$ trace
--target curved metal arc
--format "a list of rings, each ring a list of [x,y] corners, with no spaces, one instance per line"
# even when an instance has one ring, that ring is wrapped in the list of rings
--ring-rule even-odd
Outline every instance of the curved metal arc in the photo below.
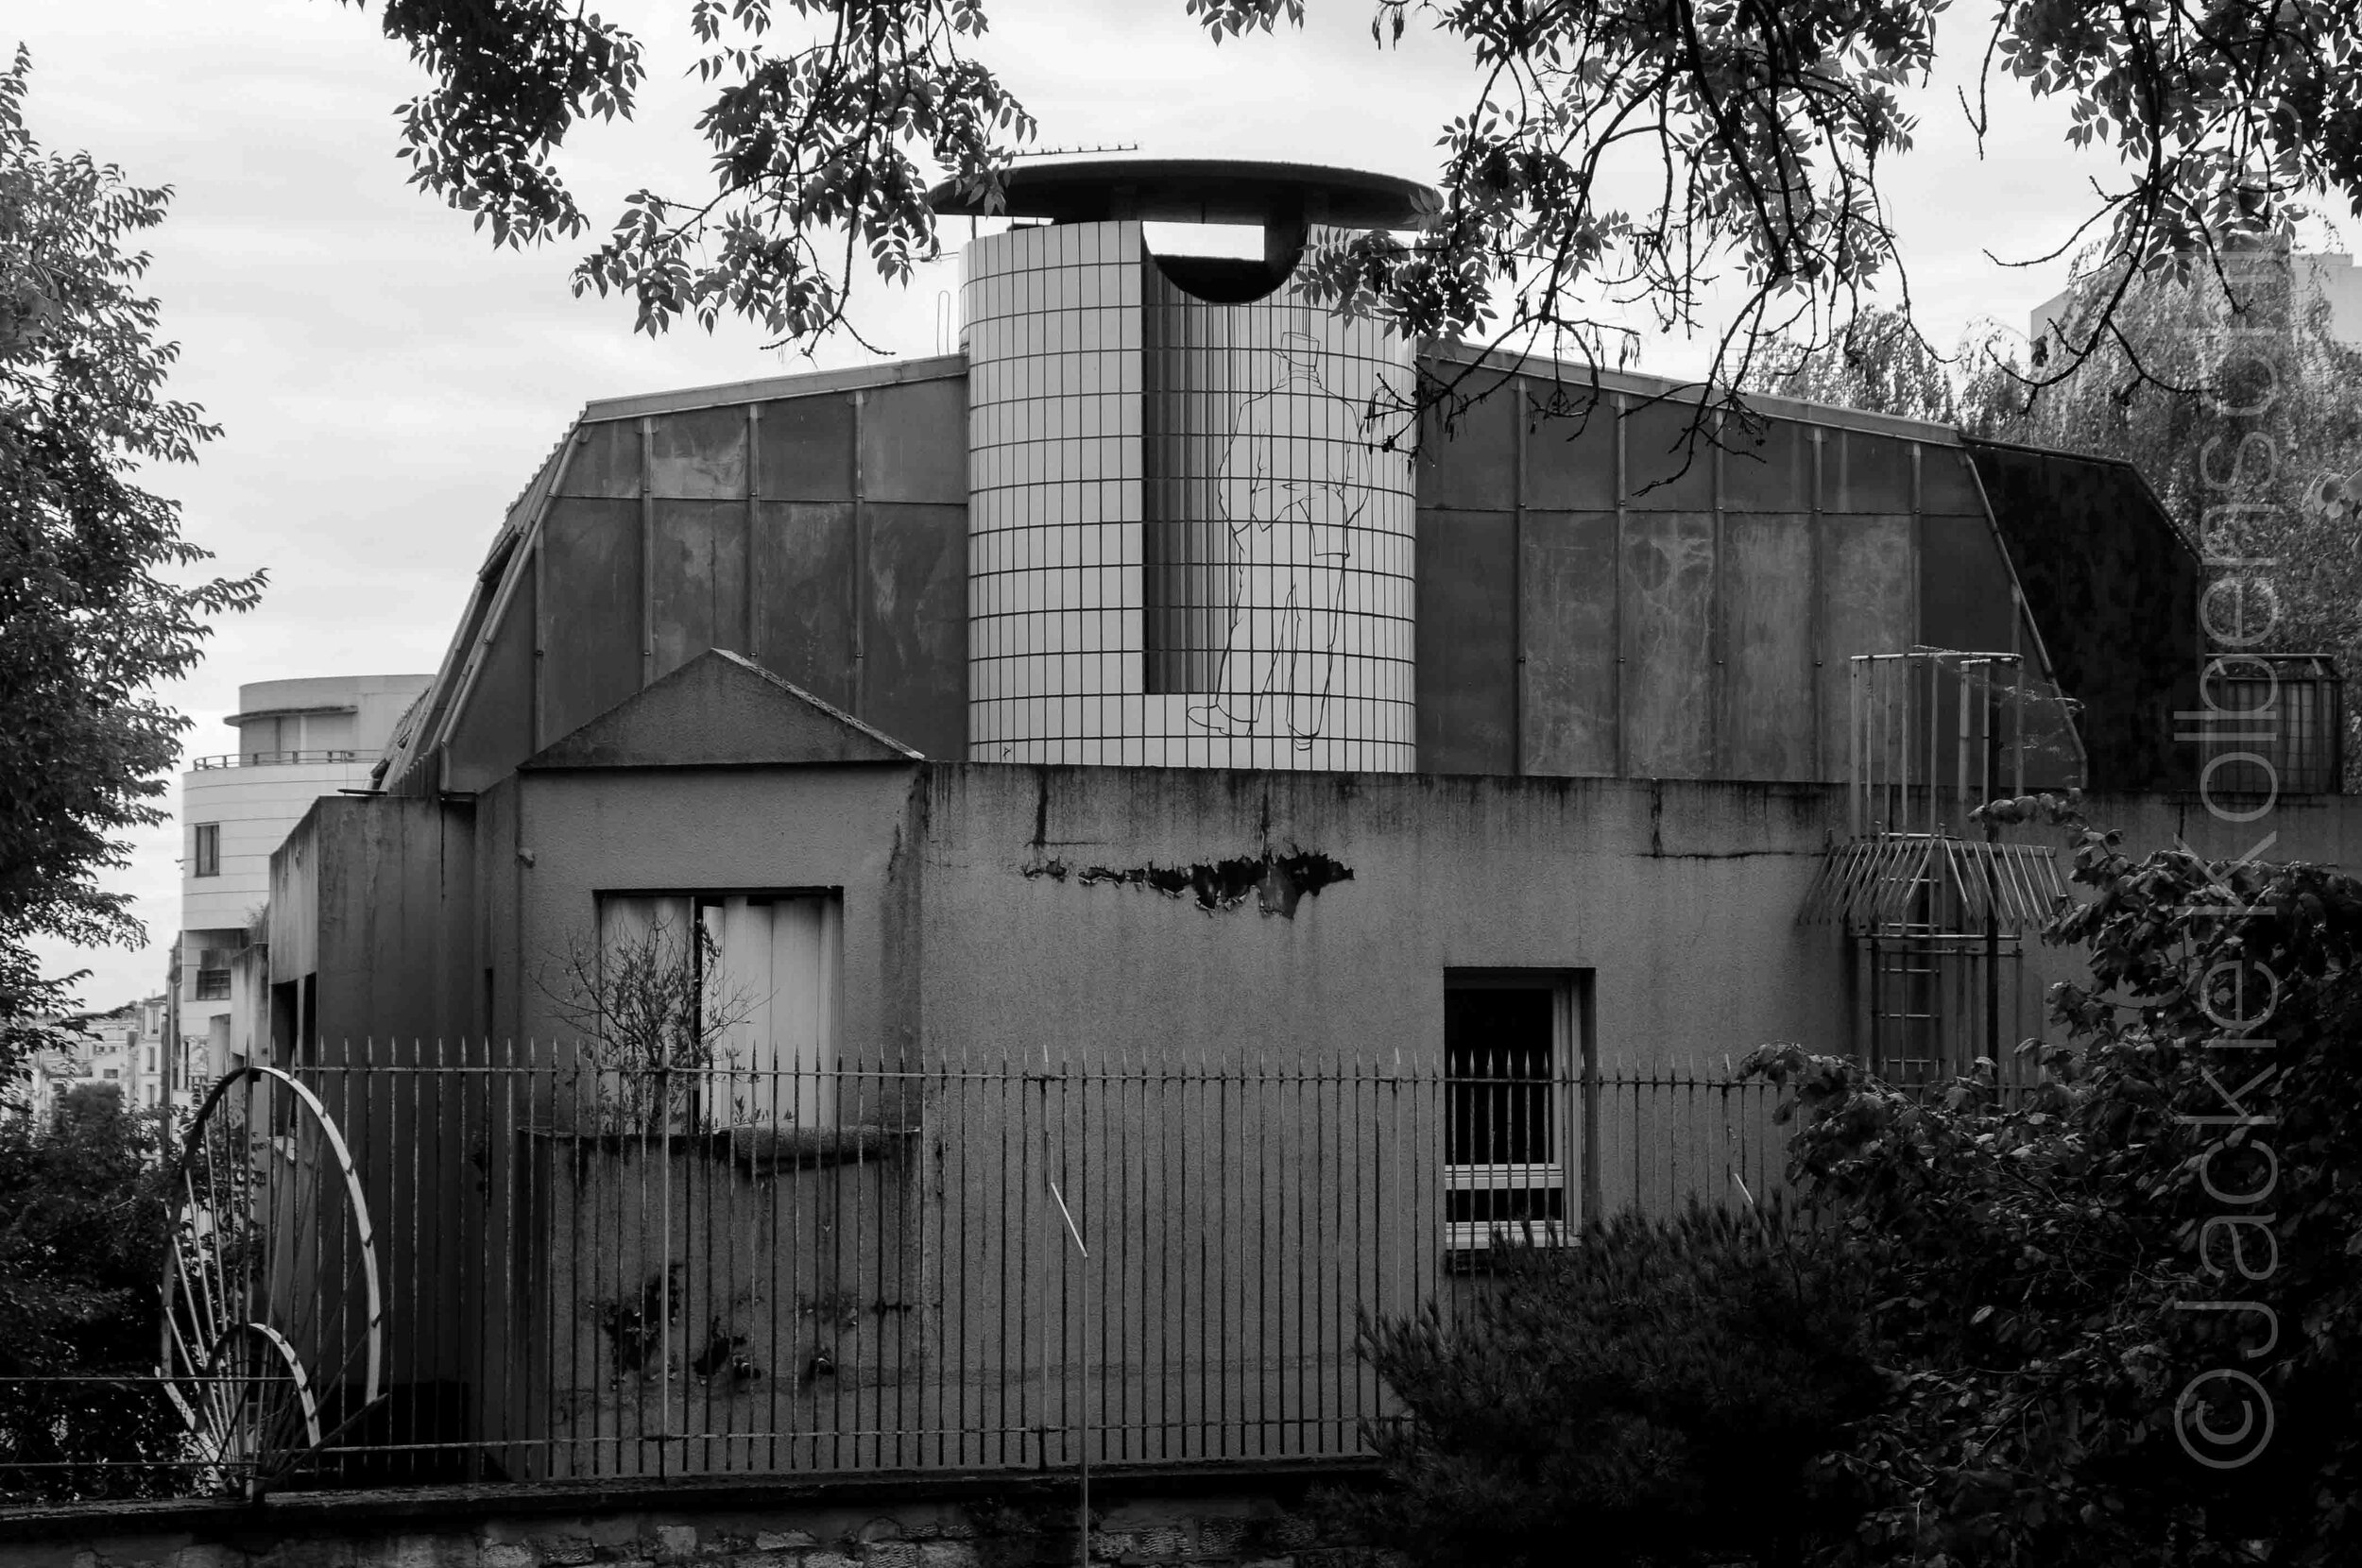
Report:
[[[317,1405],[300,1357],[293,1344],[276,1329],[265,1322],[251,1321],[231,1325],[224,1330],[208,1352],[206,1366],[210,1371],[222,1365],[222,1350],[237,1336],[250,1334],[262,1338],[286,1366],[304,1422],[307,1440],[306,1451],[317,1448],[323,1440]]]
[[[315,1091],[284,1070],[249,1065],[218,1080],[194,1116],[180,1150],[184,1216],[200,1213],[211,1217],[212,1249],[196,1246],[178,1225],[165,1262],[161,1292],[164,1313],[159,1346],[165,1389],[193,1433],[202,1431],[203,1418],[169,1375],[178,1338],[180,1356],[208,1376],[201,1401],[220,1425],[222,1453],[227,1454],[236,1424],[234,1406],[227,1402],[218,1372],[223,1346],[239,1334],[260,1335],[290,1371],[310,1450],[324,1441],[317,1401],[294,1343],[270,1324],[250,1319],[223,1327],[200,1358],[194,1354],[190,1337],[180,1333],[174,1308],[183,1304],[201,1341],[203,1312],[224,1317],[235,1310],[229,1299],[229,1278],[214,1279],[207,1256],[190,1257],[191,1252],[217,1253],[224,1232],[215,1210],[222,1208],[217,1160],[207,1160],[210,1205],[200,1205],[191,1171],[209,1151],[205,1140],[224,1124],[215,1112],[231,1089],[277,1081],[309,1110],[344,1178],[366,1298],[366,1324],[362,1337],[367,1364],[361,1399],[344,1425],[382,1396],[384,1307],[370,1213],[348,1143]],[[335,1363],[338,1372],[351,1364],[353,1353],[349,1349]],[[220,1159],[230,1158],[229,1136],[224,1132]],[[279,1139],[271,1138],[270,1151],[277,1154]]]
[[[368,1306],[368,1364],[364,1393],[365,1400],[373,1401],[381,1394],[383,1305],[374,1250],[374,1234],[369,1208],[349,1149],[335,1121],[311,1088],[282,1068],[250,1065],[218,1080],[197,1112],[184,1144],[183,1162],[192,1156],[206,1117],[232,1083],[249,1080],[275,1081],[287,1086],[313,1114],[344,1175],[356,1231]]]

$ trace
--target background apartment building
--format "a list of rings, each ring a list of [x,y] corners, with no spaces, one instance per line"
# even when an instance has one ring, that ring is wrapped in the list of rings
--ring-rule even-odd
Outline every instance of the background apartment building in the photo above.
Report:
[[[244,1055],[248,1035],[239,1030],[242,973],[259,981],[259,918],[266,901],[269,857],[316,799],[348,789],[367,789],[375,759],[396,733],[399,720],[432,677],[395,674],[301,678],[242,685],[239,710],[225,721],[238,735],[234,752],[196,757],[180,780],[183,836],[181,926],[170,958],[171,1039],[180,1047],[172,1089],[180,1099]]]
[[[110,1084],[120,1090],[127,1110],[148,1110],[165,1102],[170,1062],[169,997],[160,994],[103,1013],[69,1015],[56,1021],[65,1037],[60,1045],[36,1052],[30,1060],[21,1100],[35,1118],[46,1118],[59,1098],[86,1083]]]
[[[2329,314],[2329,336],[2342,344],[2362,349],[2362,268],[2350,254],[2329,252],[2294,254],[2291,258],[2290,286],[2294,299],[2308,304],[2316,296],[2326,304]],[[2037,306],[2028,316],[2028,340],[2041,341],[2062,320],[2086,286],[2078,282]]]

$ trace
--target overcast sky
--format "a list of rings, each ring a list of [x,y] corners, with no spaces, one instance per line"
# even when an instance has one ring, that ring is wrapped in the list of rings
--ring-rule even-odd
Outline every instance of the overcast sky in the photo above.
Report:
[[[33,48],[31,128],[48,148],[82,148],[177,195],[148,281],[183,352],[170,386],[227,428],[197,467],[156,473],[151,486],[185,503],[184,531],[232,573],[267,567],[272,584],[260,609],[221,622],[200,673],[166,695],[193,718],[189,755],[231,751],[236,686],[260,679],[434,670],[503,511],[588,399],[794,371],[746,327],[635,336],[628,305],[569,294],[573,247],[496,252],[466,219],[404,185],[393,111],[423,79],[368,12],[326,0],[6,0],[0,37]],[[988,0],[994,26],[981,52],[1038,116],[1045,145],[1138,143],[1142,155],[1259,157],[1349,165],[1432,180],[1443,124],[1468,108],[1474,81],[1462,55],[1435,38],[1382,52],[1369,39],[1367,0],[1312,0],[1307,31],[1212,45],[1187,19],[1182,0]],[[1987,259],[2043,255],[2064,240],[2112,164],[2065,146],[2063,115],[2003,85],[1981,160],[1952,90],[1983,48],[1985,8],[1972,2],[1948,12],[1941,41],[1953,68],[1921,97],[1919,146],[1887,169],[1915,302],[1940,344],[1978,315],[2016,325],[2065,280],[2062,264],[2014,271]],[[599,8],[648,44],[651,80],[635,125],[586,128],[565,151],[570,183],[596,225],[637,187],[687,196],[702,188],[686,0],[615,0]],[[180,889],[178,824],[142,836],[116,885],[135,892],[156,945],[142,952],[48,950],[47,958],[93,969],[82,1000],[95,1007],[159,991]],[[936,352],[938,297],[956,281],[949,258],[905,292],[871,283],[855,316],[897,358]],[[1643,349],[1644,368],[1694,374],[1705,346],[1657,338]],[[848,341],[820,350],[824,367],[869,357]]]

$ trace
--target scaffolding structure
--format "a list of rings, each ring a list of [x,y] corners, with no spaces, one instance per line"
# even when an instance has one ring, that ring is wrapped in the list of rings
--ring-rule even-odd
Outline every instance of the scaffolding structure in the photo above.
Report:
[[[2026,682],[2019,655],[1919,649],[1901,654],[1854,656],[1849,673],[1849,838],[1833,847],[1805,904],[1804,921],[1841,925],[1847,940],[1855,1054],[1890,1084],[1916,1088],[1943,1083],[1990,1058],[2004,1087],[2015,1082],[2014,1046],[2032,1027],[2023,973],[2025,934],[2045,920],[2062,889],[2048,847],[2005,841],[1971,814],[1989,800],[2024,793],[2031,709],[2056,698]]]

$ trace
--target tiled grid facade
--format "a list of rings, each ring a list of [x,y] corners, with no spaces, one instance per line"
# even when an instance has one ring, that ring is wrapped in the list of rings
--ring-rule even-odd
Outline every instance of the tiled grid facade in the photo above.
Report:
[[[970,757],[983,760],[1381,771],[1413,768],[1412,476],[1408,453],[1374,452],[1362,435],[1362,415],[1383,384],[1408,390],[1412,347],[1370,323],[1343,323],[1283,289],[1250,305],[1207,305],[1172,287],[1144,250],[1138,222],[1016,229],[971,244],[964,293],[970,375]]]

